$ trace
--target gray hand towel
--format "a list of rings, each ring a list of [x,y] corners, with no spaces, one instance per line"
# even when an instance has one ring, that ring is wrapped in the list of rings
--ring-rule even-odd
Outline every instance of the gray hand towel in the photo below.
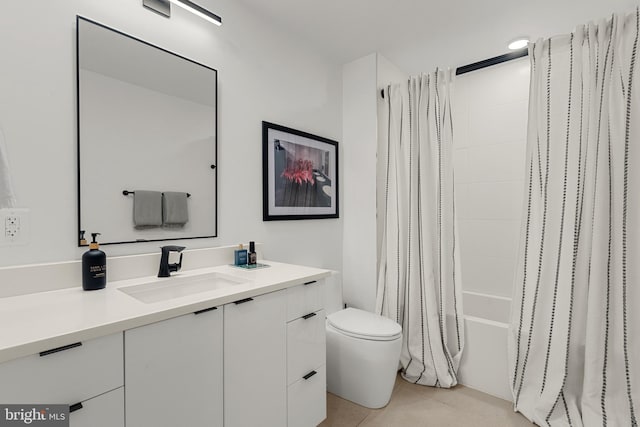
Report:
[[[182,227],[187,223],[189,218],[188,214],[187,193],[181,192],[163,192],[163,222],[164,226],[173,227]]]
[[[140,229],[158,227],[162,225],[162,192],[153,191],[135,190],[134,195],[134,201],[133,216],[135,228]]]

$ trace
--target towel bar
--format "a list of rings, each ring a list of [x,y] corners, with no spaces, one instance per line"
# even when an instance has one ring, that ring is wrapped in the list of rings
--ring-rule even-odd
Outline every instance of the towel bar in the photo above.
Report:
[[[135,193],[135,191],[122,190],[122,194],[126,196],[130,195],[134,195]],[[191,194],[189,193],[187,193],[187,197],[191,197]]]

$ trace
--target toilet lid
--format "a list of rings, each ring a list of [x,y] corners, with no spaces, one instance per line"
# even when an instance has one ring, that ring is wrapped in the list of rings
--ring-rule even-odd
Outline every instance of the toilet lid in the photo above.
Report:
[[[400,325],[390,319],[384,317],[376,314],[353,308],[348,308],[326,316],[328,323],[333,327],[348,335],[363,339],[380,340],[392,340],[398,338],[401,334],[402,330]]]

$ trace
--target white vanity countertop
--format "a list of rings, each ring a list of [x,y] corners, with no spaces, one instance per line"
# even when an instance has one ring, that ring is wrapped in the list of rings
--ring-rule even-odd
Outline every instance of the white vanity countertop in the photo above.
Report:
[[[226,265],[171,274],[173,278],[193,276],[216,272],[243,279],[247,282],[220,289],[213,290],[153,303],[144,303],[117,289],[148,282],[172,280],[147,277],[107,283],[106,289],[94,291],[84,291],[81,286],[59,290],[4,298],[0,298],[0,363],[5,361],[74,343],[126,330],[208,308],[282,289],[329,276],[332,271],[321,269],[260,260],[271,267],[262,269],[246,270]]]

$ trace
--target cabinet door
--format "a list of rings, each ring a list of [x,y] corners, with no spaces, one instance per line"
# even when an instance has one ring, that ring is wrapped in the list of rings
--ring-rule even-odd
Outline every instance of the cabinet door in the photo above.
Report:
[[[229,304],[224,306],[224,355],[225,377],[224,387],[225,399],[225,427],[272,426],[286,426],[287,421],[286,372],[286,295],[282,290]]]
[[[80,408],[70,413],[69,422],[69,427],[124,427],[125,423],[124,408],[124,388],[121,387],[117,389],[88,400],[81,403]]]
[[[222,330],[222,308],[195,314],[190,314],[134,329],[125,331],[125,376],[126,398],[126,427],[222,426],[223,421]]]

